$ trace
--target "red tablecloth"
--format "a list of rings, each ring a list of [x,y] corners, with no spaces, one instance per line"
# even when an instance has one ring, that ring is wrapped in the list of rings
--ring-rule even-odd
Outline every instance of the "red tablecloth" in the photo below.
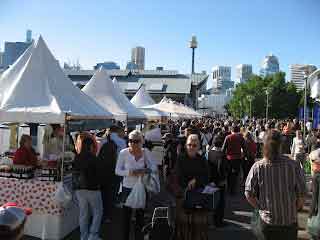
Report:
[[[20,206],[25,207],[32,208],[34,213],[42,214],[61,215],[64,213],[63,207],[55,203],[53,199],[55,192],[58,186],[58,183],[52,182],[43,182],[36,179],[27,180],[23,180],[10,178],[6,178],[0,177],[0,205],[4,204],[8,202],[15,202]]]

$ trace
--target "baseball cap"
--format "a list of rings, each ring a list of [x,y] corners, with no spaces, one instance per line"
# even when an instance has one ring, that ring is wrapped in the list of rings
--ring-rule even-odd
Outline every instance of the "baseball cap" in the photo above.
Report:
[[[15,203],[10,202],[0,207],[0,227],[3,228],[10,229],[8,230],[12,231],[18,228],[25,222],[27,215],[33,214],[32,213],[32,209],[28,208],[24,208],[20,207]]]

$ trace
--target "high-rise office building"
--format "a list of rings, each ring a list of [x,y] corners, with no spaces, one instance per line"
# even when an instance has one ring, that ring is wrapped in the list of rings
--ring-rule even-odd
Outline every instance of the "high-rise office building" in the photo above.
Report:
[[[1,48],[0,51],[0,70],[3,66],[3,60],[4,52],[1,51]]]
[[[31,30],[27,30],[26,33],[26,43],[31,43],[32,41],[32,31]]]
[[[3,64],[5,68],[14,63],[24,52],[30,45],[32,43],[20,42],[5,42],[5,48],[3,60],[4,64]]]
[[[137,70],[138,68],[137,64],[134,63],[130,61],[128,63],[127,61],[126,70]]]
[[[238,83],[236,84],[243,83],[249,80],[249,79],[252,74],[252,65],[248,64],[240,64],[236,66],[236,81],[234,82]]]
[[[145,48],[143,47],[139,47],[139,46],[132,49],[131,58],[131,62],[137,65],[139,70],[144,70],[145,66]]]
[[[213,87],[213,91],[215,92],[224,91],[234,86],[234,82],[232,81],[231,80],[231,67],[229,66],[214,66],[212,69],[212,73]]]
[[[262,62],[260,71],[260,75],[264,77],[268,75],[271,75],[279,72],[280,70],[279,65],[279,61],[277,57],[275,55],[271,54],[269,55],[267,55]]]
[[[2,67],[5,68],[6,68],[14,63],[24,52],[32,43],[32,34],[31,30],[27,30],[26,35],[26,42],[5,42],[4,48],[4,52],[2,62],[3,62]]]
[[[290,81],[296,86],[297,90],[301,90],[304,89],[305,84],[305,80],[304,78],[305,74],[309,75],[313,72],[317,70],[317,67],[313,65],[297,64],[293,64],[289,66],[290,70],[291,79]]]

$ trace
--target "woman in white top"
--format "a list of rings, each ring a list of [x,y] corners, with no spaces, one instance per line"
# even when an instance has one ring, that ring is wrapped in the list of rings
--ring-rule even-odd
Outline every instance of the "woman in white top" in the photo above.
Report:
[[[151,172],[157,172],[157,167],[156,163],[151,157],[150,152],[146,149],[142,149],[143,143],[143,137],[140,131],[134,130],[129,135],[129,148],[123,149],[119,154],[116,166],[116,175],[123,177],[122,194],[122,201],[125,202],[133,187],[140,177]],[[129,240],[130,230],[131,216],[133,211],[130,207],[123,206],[123,222],[124,240]],[[143,240],[142,229],[144,225],[144,209],[137,209],[136,212],[135,236],[135,240]]]
[[[299,130],[296,131],[296,136],[293,140],[293,143],[291,149],[291,156],[292,156],[294,160],[298,161],[301,165],[301,167],[303,167],[305,159],[305,144],[303,138],[302,132]]]

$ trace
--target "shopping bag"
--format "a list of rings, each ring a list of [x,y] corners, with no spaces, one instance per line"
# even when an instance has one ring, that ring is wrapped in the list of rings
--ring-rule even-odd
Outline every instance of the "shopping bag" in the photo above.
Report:
[[[142,181],[144,185],[147,192],[151,193],[156,194],[160,192],[160,180],[158,172],[151,172],[150,170],[150,173],[144,175],[142,179]],[[150,160],[149,161],[148,155],[144,149],[143,154],[144,154],[145,168],[149,168],[148,164]]]
[[[183,207],[186,209],[205,209],[211,211],[216,210],[217,207],[220,199],[220,191],[219,189],[215,189],[215,190],[209,193],[202,191],[205,189],[201,188],[200,189],[190,190],[186,191],[185,194],[184,198]]]
[[[151,173],[143,176],[142,180],[146,190],[147,190],[147,192],[154,194],[156,194],[160,192],[160,182],[159,175],[156,173]]]
[[[54,201],[58,204],[63,205],[61,206],[66,207],[72,200],[72,195],[70,191],[64,186],[62,182],[58,183],[58,186],[53,198]]]
[[[312,218],[308,218],[307,223],[307,229],[309,234],[314,237],[320,237],[320,215],[318,214],[315,216],[310,217]]]
[[[131,208],[136,209],[144,209],[146,205],[146,194],[145,187],[142,181],[142,179],[143,178],[139,177],[138,181],[137,181],[127,199],[124,205]]]
[[[262,233],[261,216],[260,218],[259,210],[258,209],[254,209],[252,214],[251,221],[251,228],[253,233],[257,238],[258,239],[264,239],[264,235]]]
[[[307,230],[309,234],[313,237],[319,237],[320,235],[320,219],[318,215],[314,216],[310,217],[312,218],[308,218],[307,223]]]

